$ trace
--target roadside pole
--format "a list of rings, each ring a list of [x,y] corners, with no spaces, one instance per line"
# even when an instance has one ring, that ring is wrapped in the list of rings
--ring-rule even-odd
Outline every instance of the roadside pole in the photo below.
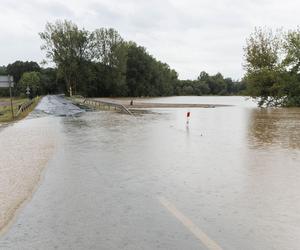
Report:
[[[27,86],[26,91],[27,98],[30,100],[30,90],[29,86]]]
[[[186,124],[186,126],[189,126],[190,112],[187,112],[186,115],[187,119]]]
[[[0,75],[0,88],[9,88],[10,98],[11,112],[12,116],[12,120],[14,120],[13,101],[12,100],[12,89],[10,88],[14,87],[13,76],[8,75],[4,76]]]
[[[9,88],[10,96],[11,110],[12,116],[12,120],[14,120],[14,116],[13,105],[12,97],[11,82],[11,78],[9,74],[8,76]]]

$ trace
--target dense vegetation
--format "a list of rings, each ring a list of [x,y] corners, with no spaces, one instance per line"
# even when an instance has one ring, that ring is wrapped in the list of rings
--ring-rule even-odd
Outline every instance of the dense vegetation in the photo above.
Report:
[[[247,41],[247,45],[245,48],[245,65],[246,73],[244,80],[247,84],[249,96],[250,95],[258,100],[259,106],[300,106],[300,27],[297,30],[285,32],[279,32],[275,33],[270,30],[262,29],[256,29]]]
[[[14,95],[24,95],[26,87],[30,86],[33,95],[64,92],[69,95],[78,94],[85,96],[158,96],[181,95],[227,95],[238,94],[246,88],[244,83],[236,82],[229,78],[224,78],[220,73],[211,76],[205,72],[201,72],[197,80],[179,80],[177,72],[167,64],[159,61],[149,54],[146,49],[130,41],[125,41],[116,30],[101,28],[91,32],[84,29],[79,29],[77,25],[68,21],[59,21],[46,24],[45,31],[39,34],[43,42],[42,48],[45,52],[48,60],[54,64],[55,68],[43,68],[35,62],[25,62],[17,61],[4,67],[0,67],[0,74],[13,74],[16,84]]]
[[[29,61],[24,62],[22,61],[17,61],[13,63],[6,66],[0,66],[0,75],[12,75],[14,78],[14,88],[12,88],[13,94],[15,96],[25,96],[27,86],[30,86],[32,96],[45,94],[52,93],[56,93],[63,92],[63,81],[57,78],[57,70],[53,68],[41,68],[37,62]],[[8,96],[9,94],[8,89],[0,88],[0,96]]]
[[[42,48],[46,53],[47,59],[54,64],[55,68],[43,68],[38,63],[17,61],[9,65],[0,67],[0,75],[10,74],[14,76],[15,85],[13,92],[15,96],[24,95],[27,86],[31,87],[31,96],[52,93],[80,94],[84,96],[158,96],[181,95],[226,95],[247,94],[258,100],[259,106],[300,106],[300,29],[292,31],[275,33],[266,29],[258,29],[250,36],[244,49],[245,53],[245,67],[246,73],[241,82],[234,81],[230,78],[225,78],[219,73],[211,76],[205,72],[201,72],[196,80],[179,80],[177,72],[165,63],[159,61],[149,54],[146,49],[130,41],[125,41],[116,30],[101,28],[91,32],[84,29],[79,29],[77,25],[68,21],[59,21],[46,24],[45,32],[39,33],[43,43]],[[4,96],[8,95],[8,89],[0,89],[0,95]]]

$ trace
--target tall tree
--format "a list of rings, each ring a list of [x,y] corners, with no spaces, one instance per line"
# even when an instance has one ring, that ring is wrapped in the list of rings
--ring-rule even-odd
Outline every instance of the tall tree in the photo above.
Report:
[[[108,81],[105,84],[106,91],[112,95],[119,96],[123,96],[127,95],[126,73],[127,59],[127,48],[125,43],[123,39],[117,31],[113,29],[100,28],[94,31],[92,35],[92,49],[93,61],[101,64],[105,69]]]
[[[247,84],[247,88],[251,96],[259,100],[259,105],[274,106],[300,106],[300,27],[296,30],[288,32],[282,36],[282,32],[276,35],[271,30],[256,29],[255,31],[247,41],[247,45],[245,49],[246,73],[244,79]]]
[[[64,80],[60,78],[58,78],[57,71],[57,69],[53,68],[42,68],[40,72],[40,79],[41,77],[40,84],[40,94],[51,94],[60,93],[64,92],[65,87]]]
[[[138,45],[132,42],[128,42],[128,56],[127,67],[126,78],[129,90],[129,96],[143,96],[147,95],[147,89],[146,91],[147,86],[151,80],[151,57],[147,53],[145,48]]]
[[[245,66],[246,72],[245,81],[247,82],[249,94],[258,101],[259,106],[276,106],[281,105],[284,94],[279,90],[282,83],[282,79],[281,77],[282,71],[280,57],[280,53],[281,44],[279,36],[270,30],[260,28],[256,28],[253,34],[251,34],[244,49],[245,53]]]
[[[44,43],[41,48],[46,51],[46,57],[56,64],[58,70],[58,74],[64,78],[67,86],[68,93],[71,97],[74,91],[75,93],[79,76],[82,70],[82,65],[84,61],[89,59],[90,55],[90,49],[89,51],[90,41],[90,33],[83,29],[79,29],[76,24],[66,20],[64,21],[57,21],[53,24],[51,23],[47,23],[44,32],[40,33],[40,36]]]
[[[156,60],[155,58],[148,53],[144,47],[139,46],[133,42],[128,42],[128,54],[127,67],[126,78],[128,86],[130,96],[157,96],[170,95],[174,94],[175,83],[176,83],[178,79],[178,75],[176,71],[172,69],[166,64]]]
[[[272,30],[260,28],[256,28],[255,30],[246,41],[246,47],[244,48],[245,56],[245,60],[246,62],[245,67],[248,72],[252,72],[259,71],[262,69],[267,69],[272,70],[277,69],[280,62],[279,60],[280,40],[278,34],[274,34]]]

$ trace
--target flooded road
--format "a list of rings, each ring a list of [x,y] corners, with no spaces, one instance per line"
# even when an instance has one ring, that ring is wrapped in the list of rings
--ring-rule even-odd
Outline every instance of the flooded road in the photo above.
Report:
[[[50,115],[59,116],[71,116],[78,115],[85,112],[85,111],[76,106],[72,104],[72,102],[66,99],[65,99],[63,95],[48,95],[43,98],[43,99],[38,105],[35,110],[35,113],[45,113]]]
[[[139,112],[136,117],[105,111],[83,113],[79,116],[53,117],[49,120],[48,127],[58,123],[57,130],[59,140],[54,154],[47,166],[44,178],[31,200],[21,211],[10,228],[0,239],[0,249],[244,249],[299,249],[300,241],[300,109],[257,109],[250,103],[239,97],[212,97],[218,103],[227,98],[226,102],[237,106],[208,109],[156,109]],[[207,102],[206,97],[184,97],[185,99],[173,97],[172,102]],[[185,115],[187,111],[191,112],[190,124],[187,128]],[[6,127],[0,133],[5,133]]]

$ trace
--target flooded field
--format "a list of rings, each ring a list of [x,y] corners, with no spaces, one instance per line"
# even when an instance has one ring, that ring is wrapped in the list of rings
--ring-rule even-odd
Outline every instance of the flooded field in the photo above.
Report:
[[[31,199],[20,212],[12,225],[0,238],[0,249],[231,249],[289,249],[299,249],[300,241],[300,109],[257,109],[252,102],[241,97],[173,97],[148,99],[148,101],[179,103],[224,104],[235,106],[201,109],[162,109],[140,110],[134,117],[113,112],[84,112],[76,116],[35,118],[33,115],[25,124],[37,123],[42,119],[47,119],[47,126],[57,128],[56,132],[59,139],[53,156],[46,167],[45,177]],[[11,132],[14,127],[0,129],[1,146],[5,141],[1,134]],[[189,126],[186,126],[186,111],[191,111]],[[25,126],[24,133],[29,128]]]

